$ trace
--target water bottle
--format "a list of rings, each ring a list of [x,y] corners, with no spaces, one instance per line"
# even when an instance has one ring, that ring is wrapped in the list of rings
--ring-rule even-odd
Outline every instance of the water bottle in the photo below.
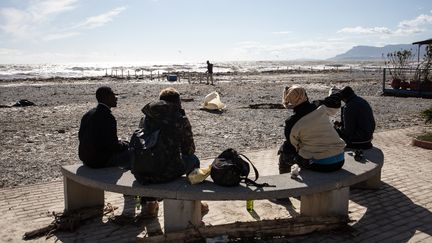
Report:
[[[254,204],[253,200],[247,200],[246,203],[246,208],[248,212],[253,212],[254,210]]]

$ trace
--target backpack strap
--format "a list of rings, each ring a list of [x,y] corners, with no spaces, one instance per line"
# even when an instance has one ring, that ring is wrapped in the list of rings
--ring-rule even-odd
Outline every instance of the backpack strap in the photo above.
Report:
[[[242,156],[244,158],[251,164],[253,169],[254,169],[255,176],[255,180],[252,181],[256,181],[259,177],[259,175],[258,171],[254,165],[248,157],[247,158],[244,154],[240,154],[239,152],[239,156]]]
[[[255,180],[252,180],[248,178],[247,177],[243,179],[245,183],[248,186],[252,186],[250,185],[257,187],[277,187],[274,185],[270,185],[267,183],[258,183],[255,181],[259,178],[259,174],[258,171],[254,165],[248,157],[247,157],[243,154],[238,154],[243,157],[251,164],[253,169],[254,169],[255,176]]]

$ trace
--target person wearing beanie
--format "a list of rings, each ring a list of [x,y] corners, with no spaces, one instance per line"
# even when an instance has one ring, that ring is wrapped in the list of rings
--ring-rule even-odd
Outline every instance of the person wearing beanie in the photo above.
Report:
[[[376,125],[372,109],[368,102],[361,97],[357,96],[351,87],[345,86],[339,93],[341,99],[345,104],[341,110],[341,123],[335,123],[335,127],[340,136],[347,144],[346,148],[357,149],[367,149],[372,148],[372,142],[374,130]]]
[[[284,131],[286,139],[278,151],[279,157],[279,170],[280,174],[289,173],[292,165],[297,164],[302,168],[323,172],[328,172],[340,169],[344,163],[344,150],[345,144],[334,128],[328,117],[331,112],[326,105],[322,105],[318,106],[309,102],[305,89],[299,85],[295,85],[290,87],[286,87],[283,93],[282,101],[284,106],[289,109],[293,109],[294,114],[285,121],[285,127]]]

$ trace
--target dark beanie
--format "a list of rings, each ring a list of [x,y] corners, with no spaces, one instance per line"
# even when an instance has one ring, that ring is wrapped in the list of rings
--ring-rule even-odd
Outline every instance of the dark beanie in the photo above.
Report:
[[[339,92],[341,99],[346,99],[355,94],[353,90],[350,86],[347,86],[345,87]]]

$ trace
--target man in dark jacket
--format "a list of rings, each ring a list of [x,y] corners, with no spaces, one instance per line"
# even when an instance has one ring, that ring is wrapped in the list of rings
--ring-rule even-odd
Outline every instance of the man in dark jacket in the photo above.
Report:
[[[345,104],[342,108],[341,113],[341,123],[336,123],[336,128],[340,136],[347,143],[346,148],[359,149],[368,149],[372,147],[372,141],[375,128],[375,122],[372,109],[368,102],[355,94],[351,87],[347,86],[340,91],[340,97]]]
[[[103,86],[97,89],[96,94],[96,98],[98,102],[97,106],[86,113],[82,118],[79,133],[79,157],[83,162],[86,165],[93,168],[100,168],[114,166],[120,166],[130,168],[130,159],[128,151],[128,142],[124,141],[119,141],[117,135],[117,129],[116,120],[111,113],[111,108],[117,106],[117,98],[111,88]]]
[[[209,84],[214,85],[213,74],[213,64],[211,63],[207,60],[207,69],[206,74],[207,72],[207,84]]]

